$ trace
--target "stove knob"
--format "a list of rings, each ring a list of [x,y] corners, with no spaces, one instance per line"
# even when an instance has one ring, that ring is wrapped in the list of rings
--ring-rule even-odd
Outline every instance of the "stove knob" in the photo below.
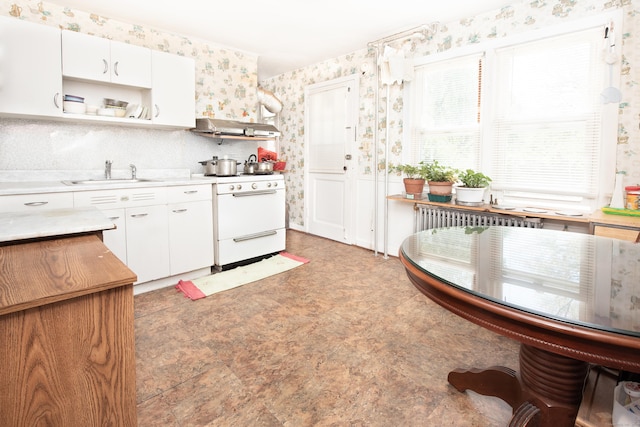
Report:
[[[230,191],[233,191],[235,187],[233,186],[235,185],[230,185],[229,188]]]
[[[276,182],[275,181],[273,185],[275,186],[273,187],[276,187],[278,186],[278,183]]]
[[[255,190],[255,188],[256,190],[258,186],[257,183],[252,183],[251,188]]]
[[[267,182],[267,186],[269,189],[272,185],[270,181],[268,184]]]
[[[242,185],[240,184],[238,184],[237,187],[238,190],[241,190],[242,189]]]

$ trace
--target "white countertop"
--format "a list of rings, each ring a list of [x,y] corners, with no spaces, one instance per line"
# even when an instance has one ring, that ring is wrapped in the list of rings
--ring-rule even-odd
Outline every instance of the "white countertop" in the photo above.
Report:
[[[112,221],[95,207],[64,209],[47,210],[35,212],[16,212],[0,213],[0,242],[10,242],[20,240],[90,232],[112,229],[116,228]]]
[[[138,178],[151,180],[134,183],[125,183],[103,182],[76,184],[65,184],[64,181],[79,180],[101,179],[100,171],[0,171],[0,196],[9,195],[47,193],[70,192],[124,188],[132,188],[186,185],[204,183],[216,183],[216,177],[210,177],[199,174],[191,174],[189,170],[144,170],[138,172]],[[114,171],[113,178],[128,178],[127,171]]]

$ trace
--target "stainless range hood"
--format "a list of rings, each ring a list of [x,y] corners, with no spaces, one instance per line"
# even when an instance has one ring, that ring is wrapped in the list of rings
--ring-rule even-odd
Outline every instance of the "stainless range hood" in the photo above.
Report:
[[[196,128],[190,130],[194,132],[200,133],[206,136],[218,138],[223,138],[227,136],[253,138],[251,137],[274,138],[281,134],[276,127],[269,124],[253,123],[222,119],[196,118]]]

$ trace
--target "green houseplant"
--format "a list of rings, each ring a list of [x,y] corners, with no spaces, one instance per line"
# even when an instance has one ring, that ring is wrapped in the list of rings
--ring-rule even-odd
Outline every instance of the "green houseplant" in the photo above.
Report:
[[[486,188],[490,185],[491,178],[480,172],[477,172],[471,169],[466,169],[459,174],[459,179],[462,185],[456,187],[456,203],[465,204],[478,204],[482,203]]]
[[[424,174],[429,186],[429,200],[439,202],[449,202],[451,199],[453,184],[457,181],[458,170],[454,168],[441,164],[436,159],[434,161],[428,164],[424,164]]]
[[[418,196],[422,194],[423,192],[426,179],[426,168],[424,163],[420,162],[418,165],[404,164],[394,165],[390,165],[390,171],[400,173],[406,176],[403,180],[405,191],[407,195]]]

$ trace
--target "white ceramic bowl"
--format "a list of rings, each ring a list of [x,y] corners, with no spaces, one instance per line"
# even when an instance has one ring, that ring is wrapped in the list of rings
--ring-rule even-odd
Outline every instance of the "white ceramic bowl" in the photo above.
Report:
[[[63,111],[66,113],[81,114],[85,114],[86,110],[86,106],[84,103],[80,102],[67,101],[63,101]]]
[[[114,117],[115,115],[115,110],[111,108],[101,108],[97,110],[97,115],[101,116],[105,116]]]
[[[99,107],[94,105],[87,105],[86,108],[86,114],[92,115],[96,115],[98,111]]]

